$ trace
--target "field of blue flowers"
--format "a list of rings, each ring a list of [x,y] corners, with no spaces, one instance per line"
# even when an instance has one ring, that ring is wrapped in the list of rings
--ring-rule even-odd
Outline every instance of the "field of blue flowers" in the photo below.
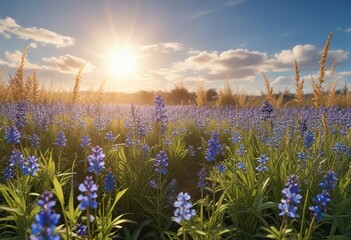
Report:
[[[0,239],[7,239],[225,239],[351,239],[351,109],[333,107],[329,108],[316,108],[308,107],[275,109],[266,100],[261,107],[240,109],[227,107],[165,106],[161,96],[156,96],[155,106],[144,106],[101,104],[32,104],[28,102],[3,103],[0,107]]]

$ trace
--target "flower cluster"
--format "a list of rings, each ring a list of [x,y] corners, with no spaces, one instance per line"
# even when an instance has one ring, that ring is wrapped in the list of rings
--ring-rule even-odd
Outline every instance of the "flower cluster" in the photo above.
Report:
[[[274,109],[272,105],[266,100],[267,101],[264,101],[261,110],[260,108],[261,114],[262,114],[261,119],[265,121],[268,119],[272,118],[273,117],[273,113]]]
[[[115,137],[112,131],[108,131],[105,135],[105,139],[108,141],[113,141]]]
[[[304,142],[304,146],[306,149],[310,148],[313,144],[315,139],[314,136],[313,132],[311,131],[306,131],[305,134]]]
[[[28,124],[27,111],[27,103],[24,101],[20,101],[22,102],[18,102],[16,106],[16,113],[14,121],[16,126],[16,127],[21,128]]]
[[[93,178],[92,176],[86,176],[86,178],[83,183],[82,183],[78,186],[81,193],[77,198],[79,202],[80,200],[79,209],[82,211],[86,210],[87,208],[91,208],[95,209],[98,207],[98,203],[96,201],[97,196],[98,196],[96,192],[98,189],[97,185],[94,183]]]
[[[7,143],[9,144],[13,143],[16,144],[20,143],[20,137],[21,137],[19,132],[17,128],[18,127],[13,126],[9,128],[8,129],[6,139]]]
[[[97,146],[93,148],[92,149],[92,154],[88,156],[89,167],[88,170],[90,172],[94,172],[96,175],[100,173],[105,167],[105,163],[104,161],[105,155],[103,152],[102,148],[98,146]]]
[[[80,146],[83,148],[85,148],[91,145],[91,140],[88,135],[83,135],[80,141]]]
[[[39,169],[38,158],[36,158],[33,156],[28,156],[23,163],[22,167],[23,173],[24,176],[28,175],[33,176]]]
[[[180,223],[185,220],[186,221],[190,220],[192,217],[196,215],[196,211],[194,209],[190,209],[192,208],[192,204],[189,202],[190,198],[191,198],[189,194],[187,193],[180,192],[177,197],[177,199],[174,203],[174,207],[177,209],[174,212],[173,221]]]
[[[330,197],[330,192],[336,185],[337,179],[334,171],[328,171],[323,180],[319,185],[322,189],[322,193],[318,194],[314,197],[313,201],[315,204],[314,206],[310,206],[309,208],[313,213],[313,214],[318,220],[323,218],[322,217],[322,213],[324,209],[330,200],[329,195]]]
[[[161,123],[161,127],[160,132],[161,130],[161,135],[163,135],[166,133],[167,127],[167,122],[168,120],[165,107],[163,98],[160,96],[156,96],[155,101],[155,108],[156,122]]]
[[[333,151],[338,154],[344,154],[348,152],[348,147],[343,144],[344,143],[339,142],[335,144],[333,148]]]
[[[55,145],[59,147],[65,147],[67,143],[67,140],[63,131],[60,132],[59,133],[58,131],[57,136],[55,140]]]
[[[241,144],[238,149],[237,152],[238,155],[240,156],[245,154],[246,153],[245,148],[246,147],[242,144]]]
[[[227,166],[225,164],[221,163],[217,165],[216,168],[217,172],[221,174],[222,174],[227,170]]]
[[[206,150],[206,155],[205,157],[207,161],[212,162],[210,161],[215,161],[215,159],[217,155],[222,153],[223,151],[223,147],[220,143],[218,135],[219,135],[219,133],[215,131],[212,131],[212,135],[207,144],[208,146],[208,148]]]
[[[36,149],[40,144],[40,138],[37,136],[39,135],[33,134],[30,139],[31,143],[31,147],[34,149]]]
[[[104,180],[104,191],[107,192],[112,192],[114,190],[115,186],[115,180],[114,176],[112,172],[109,172],[106,176]]]
[[[233,137],[229,139],[232,143],[233,144],[237,143],[241,141],[242,137],[240,133],[241,132],[236,131],[233,133]]]
[[[166,152],[163,150],[162,150],[157,154],[156,159],[154,166],[155,166],[155,170],[157,173],[160,172],[163,174],[167,174],[167,170],[166,168],[168,165],[168,158]]]
[[[241,170],[246,171],[246,166],[245,162],[240,161],[240,163],[239,161],[236,165],[237,168]]]
[[[299,217],[299,216],[296,211],[297,211],[297,206],[295,206],[295,204],[299,204],[302,197],[299,193],[299,189],[297,179],[298,181],[298,177],[295,175],[293,175],[288,178],[285,187],[282,191],[284,195],[282,199],[281,198],[281,203],[279,203],[278,207],[281,211],[278,216],[286,216],[291,218],[295,218]]]
[[[37,239],[54,240],[58,240],[62,238],[54,231],[60,219],[60,215],[54,212],[52,208],[55,206],[56,202],[53,198],[53,194],[49,191],[45,191],[41,194],[37,203],[43,210],[34,216],[35,221],[31,227],[31,232],[30,239],[32,240]]]
[[[205,167],[202,167],[199,172],[198,174],[199,180],[197,184],[197,187],[201,190],[203,190],[206,185],[206,181],[207,173]]]
[[[5,169],[3,177],[6,181],[15,177],[15,173],[14,169],[17,165],[19,169],[23,170],[24,159],[22,153],[18,150],[16,149],[12,151],[9,161],[9,164]]]
[[[262,154],[258,160],[257,160],[259,164],[256,168],[257,171],[268,171],[267,163],[269,159],[265,154]]]

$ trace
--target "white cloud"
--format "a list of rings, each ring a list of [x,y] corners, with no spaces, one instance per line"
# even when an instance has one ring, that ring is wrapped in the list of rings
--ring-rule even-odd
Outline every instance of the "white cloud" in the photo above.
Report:
[[[344,31],[347,32],[351,32],[351,26],[350,28],[348,28]]]
[[[9,38],[13,35],[19,38],[27,40],[32,40],[44,44],[52,44],[58,47],[62,47],[69,46],[74,44],[75,39],[71,37],[61,35],[49,30],[42,28],[33,27],[25,28],[17,24],[15,20],[10,17],[6,17],[5,19],[0,19],[0,34],[4,35],[5,37]]]
[[[69,54],[66,54],[66,55],[58,57],[42,58],[43,61],[50,64],[52,68],[59,72],[64,73],[77,73],[79,69],[83,66],[84,66],[84,72],[90,72],[95,68],[91,62],[87,61],[86,61],[81,58],[76,57]]]
[[[150,72],[158,78],[162,78],[174,82],[180,81],[186,79],[193,79],[200,76],[210,82],[226,79],[240,81],[238,80],[248,81],[256,79],[261,73],[274,72],[293,72],[295,58],[298,62],[301,73],[308,71],[313,72],[319,68],[319,62],[322,50],[312,45],[296,45],[291,49],[283,50],[270,56],[266,52],[254,51],[240,48],[227,50],[222,52],[214,51],[198,51],[193,49],[188,51],[188,57],[182,61],[173,63],[169,68],[164,68]],[[327,66],[331,66],[334,59],[336,58],[338,62],[342,62],[348,59],[348,52],[344,50],[330,50],[327,59]],[[282,78],[276,80],[276,84],[282,83]]]
[[[176,51],[180,51],[184,49],[183,44],[175,42],[159,42],[161,43],[147,45],[143,45],[138,47],[139,50],[144,51],[157,51],[163,53],[168,53]]]
[[[84,72],[88,73],[92,71],[95,67],[92,63],[81,58],[76,57],[68,54],[58,57],[43,58],[42,60],[47,64],[35,64],[28,61],[26,58],[24,64],[26,69],[30,69],[47,70],[56,72],[60,73],[71,74],[77,74],[80,68],[84,65]],[[17,50],[13,52],[5,51],[5,60],[0,60],[0,65],[12,68],[17,68],[21,60],[23,52]]]

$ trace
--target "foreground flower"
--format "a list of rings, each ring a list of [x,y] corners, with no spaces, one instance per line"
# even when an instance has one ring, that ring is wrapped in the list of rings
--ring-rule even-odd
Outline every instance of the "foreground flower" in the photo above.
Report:
[[[322,219],[322,214],[327,205],[330,200],[330,192],[336,185],[337,179],[334,171],[328,171],[323,180],[319,185],[322,189],[322,193],[318,194],[314,197],[313,201],[315,204],[314,206],[310,206],[309,208],[317,219],[318,220]]]
[[[104,161],[105,155],[103,152],[101,147],[97,146],[93,148],[92,149],[92,154],[88,156],[88,160],[90,167],[89,165],[88,171],[90,172],[94,172],[96,175],[100,173],[105,167],[105,163]]]
[[[297,211],[297,206],[295,206],[295,204],[299,204],[302,197],[299,193],[299,189],[297,181],[298,179],[297,175],[293,175],[288,178],[285,187],[282,191],[284,195],[282,199],[281,198],[281,203],[279,203],[278,207],[281,211],[278,216],[286,216],[290,218],[298,218],[299,216],[296,211]]]
[[[34,176],[34,175],[39,169],[38,158],[35,158],[35,156],[28,156],[23,163],[22,169],[23,171],[23,175],[25,176],[27,175]]]
[[[55,205],[56,201],[52,199],[53,195],[50,191],[45,191],[41,194],[37,203],[43,210],[37,214],[34,218],[36,222],[32,224],[31,228],[31,232],[30,239],[33,240],[41,239],[44,240],[58,240],[62,238],[57,234],[55,234],[55,229],[60,219],[60,215],[55,213],[52,209]]]
[[[196,211],[194,209],[190,209],[192,208],[192,204],[189,202],[190,198],[191,198],[189,194],[187,193],[180,192],[177,197],[177,199],[174,203],[174,207],[177,209],[174,212],[173,221],[180,223],[183,221],[187,221],[191,219],[192,217],[196,215]]]
[[[259,164],[256,168],[257,171],[268,171],[267,163],[269,159],[264,153],[263,156],[262,154],[258,160],[257,160]]]
[[[167,174],[167,170],[166,168],[168,165],[168,158],[165,151],[163,150],[162,150],[157,154],[155,164],[155,170],[157,173],[160,172],[163,174]]]
[[[312,131],[306,131],[304,141],[304,147],[308,149],[309,148],[313,145],[315,139]]]
[[[84,182],[79,185],[79,189],[81,193],[77,198],[79,202],[80,200],[79,209],[82,211],[86,210],[88,208],[92,208],[94,209],[98,207],[98,203],[96,201],[97,196],[98,196],[96,192],[98,189],[97,185],[94,183],[93,178],[92,176],[87,176]]]

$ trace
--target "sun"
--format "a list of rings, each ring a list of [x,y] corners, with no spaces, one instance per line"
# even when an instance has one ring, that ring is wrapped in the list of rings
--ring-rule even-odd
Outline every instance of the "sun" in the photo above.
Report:
[[[132,49],[125,47],[113,50],[109,53],[106,62],[107,60],[107,65],[109,74],[114,75],[128,76],[132,75],[136,72],[137,64],[137,59],[136,55]]]

